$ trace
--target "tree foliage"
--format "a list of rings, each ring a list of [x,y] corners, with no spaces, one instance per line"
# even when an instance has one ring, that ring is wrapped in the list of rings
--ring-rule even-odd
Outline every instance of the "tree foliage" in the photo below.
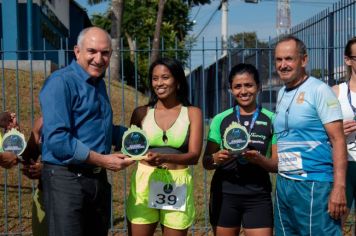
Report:
[[[268,43],[266,42],[260,41],[257,36],[256,32],[244,32],[242,33],[238,33],[230,36],[230,42],[232,47],[239,48],[266,48],[268,47]]]
[[[151,52],[146,48],[151,48],[152,40],[156,27],[156,20],[159,0],[144,0],[140,1],[134,0],[126,0],[124,3],[124,10],[122,22],[122,35],[124,47],[123,51],[125,79],[127,83],[133,85],[135,80],[135,76],[138,75],[140,82],[139,84],[140,90],[145,90],[148,88],[147,77],[147,70],[149,66]],[[189,18],[189,11],[192,6],[210,3],[210,0],[169,0],[165,2],[163,18],[160,34],[160,56],[172,57],[176,57],[184,63],[188,55],[184,50],[185,44],[185,40],[190,30],[192,30],[193,24]],[[111,26],[110,8],[106,14],[95,14],[92,18],[92,23],[105,29],[110,32]],[[139,67],[137,74],[133,69],[135,64]]]
[[[323,69],[317,68],[318,69],[313,69],[310,71],[310,75],[317,78],[325,78],[323,77],[328,76],[328,71],[327,69]]]
[[[109,15],[108,17],[108,13],[96,13],[92,15],[91,20],[92,24],[106,30],[106,31],[110,33],[111,31],[111,21]]]

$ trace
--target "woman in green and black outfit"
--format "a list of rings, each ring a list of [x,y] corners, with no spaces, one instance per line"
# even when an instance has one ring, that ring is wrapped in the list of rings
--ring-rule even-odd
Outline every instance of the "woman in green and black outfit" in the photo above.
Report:
[[[249,64],[239,64],[232,68],[229,77],[229,84],[232,95],[235,99],[235,106],[215,116],[212,121],[208,136],[208,141],[203,162],[204,168],[209,170],[216,169],[211,183],[210,206],[210,223],[212,224],[215,235],[238,235],[243,226],[245,236],[268,236],[273,234],[273,214],[271,196],[271,184],[269,176],[269,172],[277,172],[277,162],[276,141],[273,135],[272,119],[274,114],[266,109],[259,106],[256,101],[257,95],[260,89],[259,74],[255,67]],[[225,130],[229,127],[232,122],[236,122],[245,127],[250,136],[250,141],[246,149],[240,155],[232,155],[230,151],[224,148],[224,143],[223,139]]]

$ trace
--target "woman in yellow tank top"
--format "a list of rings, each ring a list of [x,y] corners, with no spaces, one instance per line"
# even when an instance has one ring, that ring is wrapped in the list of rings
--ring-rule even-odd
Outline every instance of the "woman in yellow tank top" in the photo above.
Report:
[[[162,58],[153,63],[149,70],[149,78],[152,95],[147,105],[136,108],[131,117],[131,123],[142,128],[146,132],[150,145],[147,157],[139,163],[131,178],[131,187],[127,205],[127,215],[129,223],[129,235],[149,236],[154,234],[158,223],[161,224],[163,235],[186,235],[189,228],[194,220],[195,214],[192,176],[188,166],[197,164],[200,156],[202,145],[202,113],[200,109],[192,106],[188,100],[188,86],[183,69],[180,63],[174,59]]]

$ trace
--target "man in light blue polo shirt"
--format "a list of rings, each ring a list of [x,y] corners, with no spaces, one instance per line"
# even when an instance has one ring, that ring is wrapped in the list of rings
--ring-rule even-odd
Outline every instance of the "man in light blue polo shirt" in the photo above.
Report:
[[[346,167],[347,163],[345,138],[343,134],[342,113],[337,99],[328,85],[317,79],[307,75],[306,68],[308,57],[304,43],[294,36],[286,36],[277,43],[275,50],[275,59],[277,73],[285,85],[279,92],[277,101],[276,114],[274,125],[277,139],[278,159],[279,157],[275,207],[275,235],[342,235],[340,217],[346,212],[345,181]]]

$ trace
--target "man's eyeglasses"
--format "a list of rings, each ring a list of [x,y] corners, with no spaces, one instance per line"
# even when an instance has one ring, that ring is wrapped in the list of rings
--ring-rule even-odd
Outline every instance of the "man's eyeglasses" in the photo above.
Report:
[[[346,56],[353,61],[356,61],[356,56]]]

